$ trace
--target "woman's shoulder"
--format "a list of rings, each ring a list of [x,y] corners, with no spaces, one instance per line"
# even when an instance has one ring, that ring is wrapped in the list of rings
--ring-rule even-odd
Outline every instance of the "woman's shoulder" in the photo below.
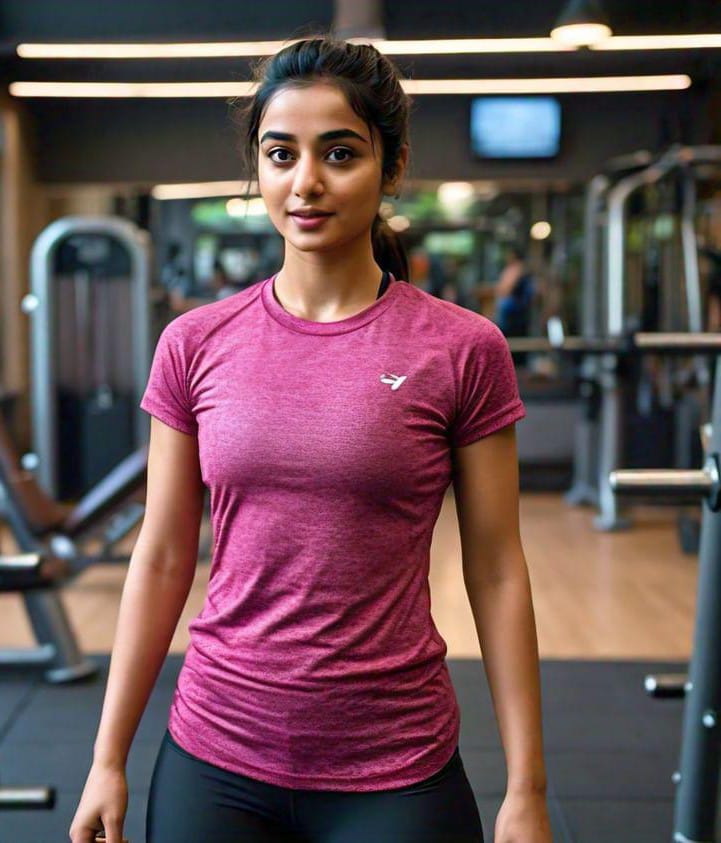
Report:
[[[201,304],[174,317],[168,324],[168,329],[172,324],[174,332],[194,334],[203,329],[211,327],[218,322],[222,322],[228,315],[243,309],[245,305],[257,298],[260,292],[261,281],[239,290],[224,295],[217,299]]]
[[[235,325],[238,315],[247,312],[247,308],[259,295],[260,283],[243,289],[229,296],[202,304],[175,316],[163,328],[161,336],[165,343],[181,349],[190,356],[204,348],[208,339],[222,331],[224,325]]]
[[[484,315],[451,301],[440,298],[410,283],[404,284],[406,299],[406,305],[416,309],[420,313],[431,320],[435,327],[448,333],[450,337],[458,336],[492,334],[500,331],[494,322]]]

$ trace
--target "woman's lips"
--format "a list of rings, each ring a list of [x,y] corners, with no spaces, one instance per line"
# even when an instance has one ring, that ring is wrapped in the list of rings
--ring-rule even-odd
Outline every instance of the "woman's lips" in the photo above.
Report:
[[[333,214],[322,214],[310,216],[303,216],[295,214],[290,214],[290,215],[301,230],[313,230],[319,228]]]

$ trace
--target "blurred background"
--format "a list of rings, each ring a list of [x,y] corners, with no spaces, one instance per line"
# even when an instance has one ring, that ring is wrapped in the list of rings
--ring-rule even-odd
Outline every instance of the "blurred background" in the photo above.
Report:
[[[250,94],[251,66],[291,40],[321,33],[371,40],[397,64],[412,100],[410,167],[400,197],[384,201],[380,212],[402,239],[410,257],[410,284],[494,320],[509,339],[527,417],[517,428],[523,529],[536,603],[540,648],[545,678],[577,701],[548,709],[555,830],[562,841],[662,840],[671,832],[681,708],[645,709],[641,681],[655,659],[683,672],[691,656],[702,520],[700,500],[643,500],[623,508],[608,486],[613,467],[698,469],[712,448],[714,354],[704,353],[597,354],[588,343],[629,341],[634,333],[690,335],[721,332],[721,8],[717,0],[437,2],[430,0],[278,0],[270,4],[154,0],[149,4],[4,0],[0,11],[0,553],[40,553],[47,572],[16,570],[0,581],[0,634],[11,649],[39,642],[28,673],[13,673],[23,657],[13,650],[0,652],[2,750],[22,745],[27,754],[0,755],[0,781],[43,781],[42,712],[68,711],[63,739],[89,750],[124,572],[143,511],[149,416],[138,408],[159,333],[177,315],[255,285],[280,268],[284,251],[255,185],[241,166],[241,138],[228,100]],[[449,493],[433,541],[434,616],[456,662],[478,659],[478,643],[459,575],[458,529]],[[29,815],[12,826],[12,841],[59,839],[82,782],[80,769],[61,797],[55,822]],[[172,648],[177,657],[187,645],[185,624],[202,606],[212,542],[206,516],[197,581]],[[92,716],[81,729],[76,712],[90,698],[42,698],[35,676],[52,687],[95,676]],[[483,811],[496,810],[498,746],[492,770],[480,756],[473,778]],[[154,745],[164,716],[162,703],[139,746]],[[682,674],[656,694],[681,701],[686,693]],[[39,707],[22,731],[16,718],[35,692]],[[704,802],[715,805],[717,777],[705,780]],[[136,772],[141,790],[147,785],[150,752]],[[567,337],[581,338],[574,354],[559,351]],[[143,813],[137,806],[131,825],[138,843]],[[706,547],[707,563],[721,555],[716,539]],[[47,778],[63,778],[58,757]],[[583,759],[596,751],[594,773]],[[592,660],[604,673],[583,672]],[[49,727],[43,743],[59,739]],[[479,702],[465,696],[464,712]]]

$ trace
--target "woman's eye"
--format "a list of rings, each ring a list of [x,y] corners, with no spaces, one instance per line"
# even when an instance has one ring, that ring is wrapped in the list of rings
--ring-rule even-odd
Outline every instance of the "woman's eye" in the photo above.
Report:
[[[281,148],[277,148],[269,151],[268,156],[273,161],[280,163],[284,163],[290,160],[290,154],[288,150]],[[273,156],[279,154],[284,155],[288,155],[289,157],[285,158],[277,158]]]
[[[347,148],[338,147],[331,150],[329,154],[330,155],[337,153],[339,153],[346,157],[338,159],[339,158],[333,159],[337,162],[350,160],[353,156],[353,151]]]
[[[332,163],[341,163],[349,160],[355,156],[351,149],[341,147],[337,147],[329,151],[328,155]],[[267,153],[268,157],[275,163],[286,163],[292,160],[293,156],[289,150],[282,148],[274,148]],[[341,156],[339,157],[330,157],[332,156]]]

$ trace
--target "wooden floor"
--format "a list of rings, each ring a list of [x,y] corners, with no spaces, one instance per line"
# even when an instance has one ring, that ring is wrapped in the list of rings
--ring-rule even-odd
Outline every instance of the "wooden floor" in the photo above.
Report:
[[[692,645],[698,563],[696,556],[684,555],[678,546],[674,508],[632,508],[633,528],[620,533],[598,533],[592,526],[593,510],[567,507],[559,494],[529,493],[521,497],[521,530],[532,585],[540,654],[542,658],[567,659],[647,659],[680,660],[689,658]],[[430,575],[433,618],[448,647],[448,658],[480,658],[480,650],[461,574],[460,542],[453,498],[449,489],[435,530]],[[83,649],[89,652],[111,651],[126,565],[95,564],[64,589],[62,597]],[[22,647],[34,644],[20,596],[0,594],[0,647]],[[210,565],[199,564],[195,581],[172,643],[170,652],[184,652],[188,644],[187,624],[202,608]],[[135,533],[125,540],[128,551],[132,548]]]

